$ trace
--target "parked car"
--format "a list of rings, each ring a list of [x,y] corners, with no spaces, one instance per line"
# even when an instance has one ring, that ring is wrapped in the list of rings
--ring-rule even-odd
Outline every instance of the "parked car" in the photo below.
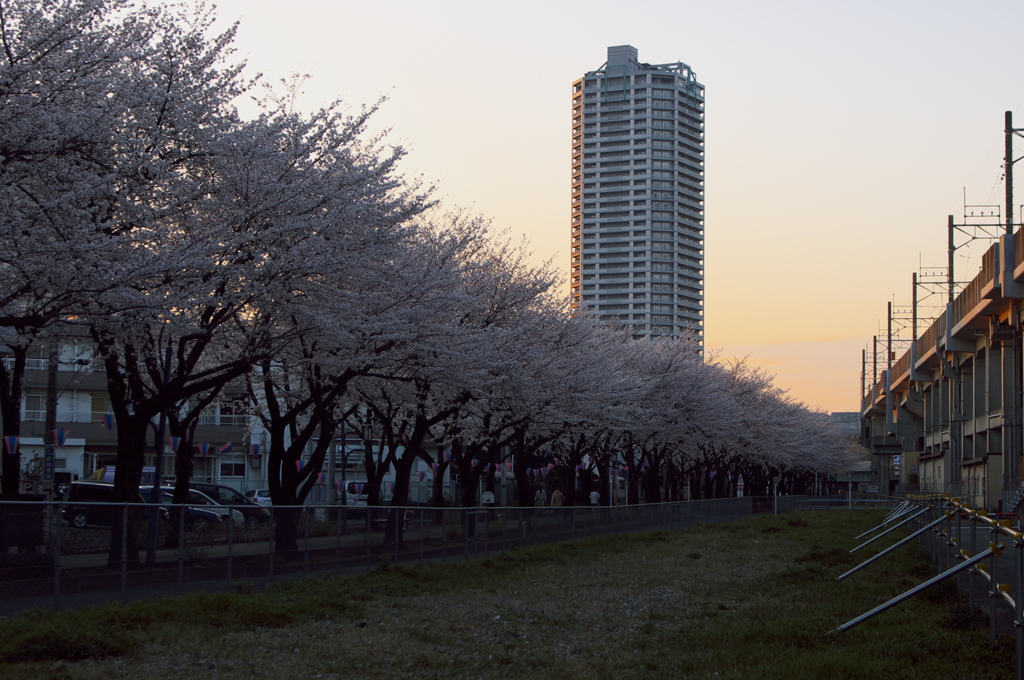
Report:
[[[366,507],[368,500],[368,490],[366,482],[356,480],[346,482],[345,504],[349,506],[358,507]]]
[[[185,505],[184,524],[185,530],[200,532],[210,529],[220,530],[224,525],[222,515],[203,507],[196,507],[192,505]],[[160,494],[161,516],[168,521],[172,521],[170,507],[174,498],[171,493],[162,489]],[[151,502],[151,488],[141,490],[140,494],[144,502]]]
[[[227,486],[208,483],[197,482],[188,484],[190,488],[203,493],[219,504],[230,506],[243,514],[245,527],[253,529],[269,521],[269,511],[261,504],[244,496],[236,490]]]
[[[272,504],[269,489],[254,489],[246,492],[245,497],[258,504],[264,506],[269,506]]]
[[[106,483],[83,481],[71,482],[63,499],[66,504],[62,506],[62,518],[75,528],[83,528],[90,525],[105,526],[109,527],[122,520],[123,508],[122,504],[113,504],[114,486]],[[134,503],[142,503],[143,499],[137,494]]]
[[[222,521],[232,521],[235,527],[240,529],[245,526],[245,517],[239,510],[227,507],[218,503],[200,491],[190,488],[187,495],[187,507],[194,509],[201,509],[218,515]],[[173,489],[161,489],[161,494],[167,496],[169,499],[160,503],[170,503],[173,496]],[[144,498],[148,498],[151,494],[152,487],[145,487],[140,490]]]
[[[347,515],[352,518],[359,518],[364,517],[367,509],[368,499],[368,491],[365,481],[346,481],[344,497],[338,497],[338,503],[343,504],[346,509]]]

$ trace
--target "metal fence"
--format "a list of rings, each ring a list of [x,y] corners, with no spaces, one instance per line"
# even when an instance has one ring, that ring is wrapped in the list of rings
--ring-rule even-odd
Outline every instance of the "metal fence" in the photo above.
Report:
[[[859,539],[875,534],[849,552],[854,552],[906,526],[904,537],[837,578],[842,580],[912,540],[919,540],[942,571],[919,585],[840,626],[837,631],[845,631],[869,619],[947,579],[954,579],[959,592],[967,598],[970,613],[980,607],[987,611],[990,639],[995,640],[999,634],[1013,635],[1016,649],[1015,678],[1024,680],[1024,602],[1020,596],[1024,591],[1024,538],[1019,517],[1011,515],[989,517],[984,511],[973,510],[959,499],[944,496],[934,497],[910,498],[892,511],[879,526],[861,535]]]
[[[612,507],[519,508],[515,507],[438,508],[418,507],[343,508],[339,506],[270,507],[265,521],[255,526],[225,517],[222,522],[190,522],[185,512],[157,514],[152,505],[92,503],[88,522],[72,521],[67,504],[51,502],[0,502],[0,615],[9,615],[34,607],[61,609],[95,604],[241,587],[257,589],[275,580],[313,574],[352,574],[366,571],[383,562],[402,564],[468,559],[515,547],[611,534],[677,529],[702,524],[736,521],[760,513],[795,511],[803,496],[769,498],[753,497]],[[294,522],[297,549],[285,553],[275,539],[279,522]],[[402,521],[387,522],[389,514]]]
[[[900,504],[902,500],[876,494],[855,493],[851,494],[807,497],[799,503],[800,509],[817,510],[845,510],[891,508]]]

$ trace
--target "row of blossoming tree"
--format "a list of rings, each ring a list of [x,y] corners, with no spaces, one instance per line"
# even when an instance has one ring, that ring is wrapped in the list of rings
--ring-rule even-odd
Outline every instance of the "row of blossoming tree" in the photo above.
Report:
[[[182,444],[176,454],[176,479],[190,478],[195,424],[228,385],[244,384],[268,437],[269,486],[276,505],[300,504],[306,498],[343,423],[356,428],[372,417],[379,450],[367,452],[368,487],[377,494],[386,469],[395,470],[392,504],[405,505],[416,459],[435,465],[437,485],[448,465],[458,472],[463,503],[475,503],[477,482],[492,483],[497,469],[514,473],[519,499],[530,500],[539,458],[553,479],[603,480],[619,473],[627,479],[630,500],[676,498],[684,487],[697,496],[727,495],[742,474],[751,491],[766,491],[769,478],[782,475],[796,491],[812,476],[846,470],[849,448],[822,414],[810,410],[773,387],[769,376],[741,362],[729,365],[701,355],[694,338],[636,343],[625,333],[566,307],[551,267],[531,265],[524,247],[490,231],[484,219],[438,206],[429,188],[398,173],[401,150],[365,130],[375,105],[353,112],[338,102],[309,114],[294,107],[301,78],[268,88],[231,57],[235,26],[218,33],[206,7],[135,7],[125,0],[0,0],[0,350],[0,403],[4,436],[18,436],[25,369],[30,351],[62,337],[87,338],[105,374],[117,434],[116,499],[130,501],[140,482],[148,430],[162,412]],[[16,493],[20,462],[17,455],[3,455],[3,492]],[[243,117],[236,108],[242,97],[253,100],[257,113]]]

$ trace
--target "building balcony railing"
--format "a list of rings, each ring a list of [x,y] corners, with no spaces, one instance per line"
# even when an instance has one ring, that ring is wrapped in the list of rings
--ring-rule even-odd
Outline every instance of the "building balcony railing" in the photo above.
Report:
[[[26,370],[35,370],[42,371],[47,369],[48,360],[44,358],[28,358],[26,361]],[[13,357],[8,357],[3,359],[4,368],[8,370],[13,370],[15,361]]]
[[[199,416],[199,425],[240,426],[244,426],[248,424],[249,415],[205,414]]]

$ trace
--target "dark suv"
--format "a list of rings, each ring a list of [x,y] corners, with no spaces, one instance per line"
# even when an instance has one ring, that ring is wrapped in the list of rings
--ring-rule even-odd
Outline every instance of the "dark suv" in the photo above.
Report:
[[[63,505],[62,516],[72,527],[81,528],[91,525],[111,526],[122,519],[123,505],[113,505],[113,485],[98,482],[76,481],[71,483],[63,499],[67,505]],[[143,499],[137,494],[134,503],[142,503]]]
[[[189,488],[202,492],[221,505],[230,506],[240,511],[244,515],[246,528],[253,529],[269,521],[269,512],[267,508],[249,499],[233,488],[223,485],[199,482],[189,483]]]

